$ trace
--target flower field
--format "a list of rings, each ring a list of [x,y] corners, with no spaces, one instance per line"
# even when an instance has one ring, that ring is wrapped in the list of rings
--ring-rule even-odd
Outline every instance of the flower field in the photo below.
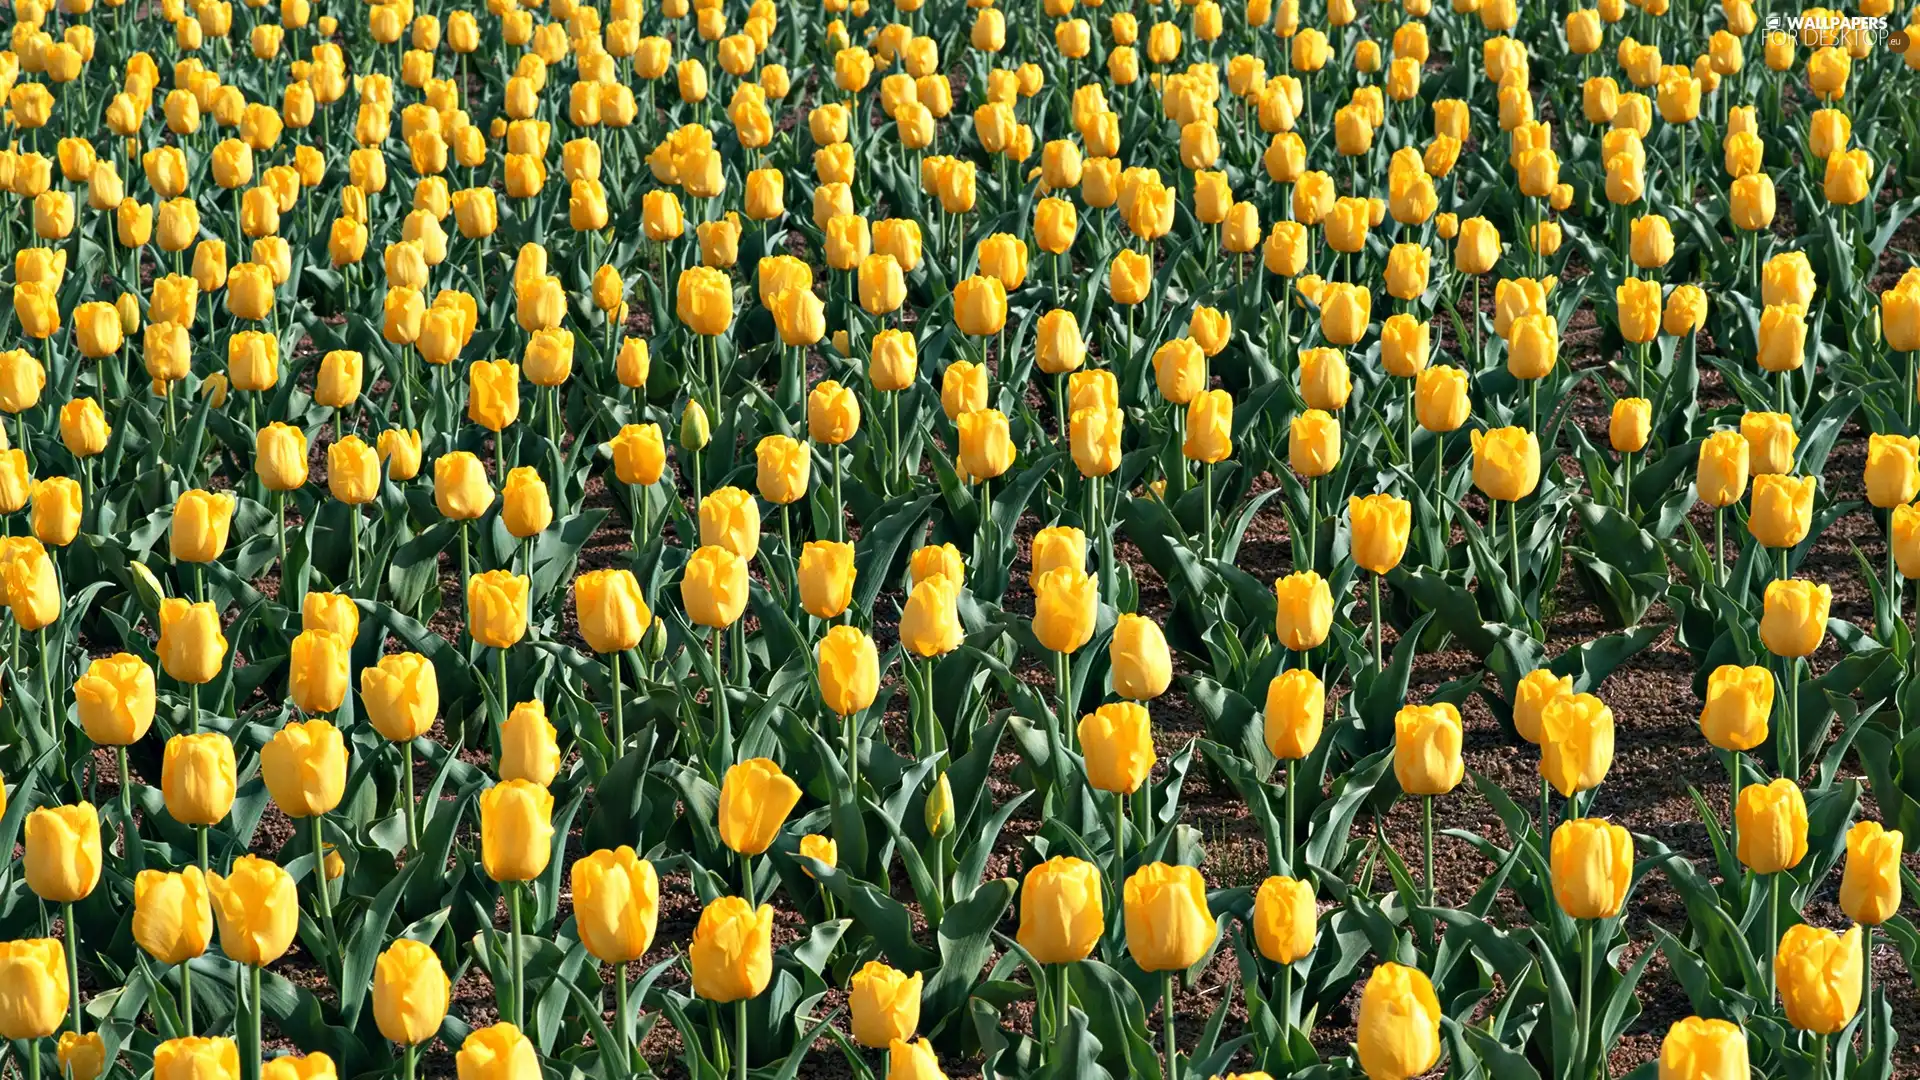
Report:
[[[1920,161],[1920,12],[1695,0],[1196,0],[485,0],[0,0],[0,256],[0,665],[0,1078],[222,1080],[932,1077],[1811,1080],[1920,1076],[1920,931],[1909,914],[1920,807]]]

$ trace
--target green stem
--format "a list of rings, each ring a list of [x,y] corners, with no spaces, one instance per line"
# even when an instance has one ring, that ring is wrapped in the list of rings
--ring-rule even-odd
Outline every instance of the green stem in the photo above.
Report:
[[[510,920],[510,957],[513,993],[513,1022],[516,1027],[525,1032],[524,1021],[525,984],[521,939],[522,933],[522,918],[520,908],[520,882],[507,882],[504,887]]]
[[[252,1044],[250,1054],[252,1072],[255,1080],[260,1080],[264,1072],[264,1064],[262,1060],[263,1042],[263,1016],[264,1010],[262,990],[262,968],[258,966],[249,968],[251,1025]]]
[[[1737,864],[1739,829],[1737,814],[1738,799],[1741,786],[1740,779],[1740,760],[1738,751],[1728,750],[1726,754],[1726,761],[1729,778],[1729,801],[1728,806],[1729,842]]]
[[[1422,796],[1423,808],[1423,842],[1424,876],[1423,881],[1428,906],[1433,906],[1435,902],[1435,892],[1433,850],[1433,795]]]
[[[1874,925],[1864,925],[1865,934],[1863,968],[1864,984],[1862,1000],[1864,1004],[1865,1014],[1862,1025],[1863,1041],[1862,1061],[1871,1060],[1873,1052],[1873,1029],[1877,1018],[1873,1000],[1873,973],[1872,968]]]
[[[735,1074],[736,1080],[746,1080],[748,1061],[747,999],[742,998],[735,1001],[736,1053]]]
[[[1373,657],[1377,671],[1383,669],[1383,626],[1381,606],[1381,574],[1374,574],[1372,581],[1371,611],[1373,628]]]
[[[741,878],[742,896],[751,905],[755,902],[754,889],[754,882],[751,856],[744,852],[739,852],[739,859]]]
[[[1582,920],[1581,935],[1581,956],[1582,984],[1577,1044],[1580,1048],[1581,1063],[1590,1069],[1595,1063],[1587,1060],[1597,1053],[1604,1054],[1605,1048],[1596,1046],[1590,1030],[1591,1026],[1594,968],[1593,920]]]
[[[1056,1027],[1055,1046],[1057,1057],[1064,1056],[1065,1035],[1070,1025],[1069,979],[1070,965],[1063,963],[1057,966],[1056,1013]]]
[[[193,983],[190,959],[180,965],[181,977],[181,997],[184,1034],[190,1038],[194,1033],[193,1010]]]
[[[322,921],[329,939],[338,943],[339,939],[335,932],[331,892],[325,873],[324,814],[314,814],[311,819],[311,827],[314,863],[314,878]]]
[[[629,1010],[628,963],[623,961],[617,966],[615,1030],[620,1051],[622,1067],[626,1069],[633,1069],[632,1034],[628,1018]]]
[[[70,1028],[76,1035],[82,1032],[81,999],[78,966],[80,958],[77,928],[73,903],[69,901],[63,904],[62,914],[67,953],[70,1002]]]
[[[1162,990],[1163,1006],[1163,1038],[1166,1073],[1167,1080],[1178,1080],[1178,1069],[1174,995],[1175,973],[1170,971],[1163,974]]]
[[[1287,876],[1295,876],[1297,859],[1295,780],[1296,759],[1288,758],[1285,765],[1286,786],[1285,795],[1286,835],[1285,852]]]
[[[1766,923],[1767,929],[1765,975],[1769,1004],[1775,1001],[1775,990],[1774,961],[1779,942],[1778,923],[1778,908],[1780,896],[1780,882],[1781,874],[1777,872],[1769,875],[1769,894]]]
[[[414,753],[412,741],[408,740],[403,745],[403,755],[404,785],[406,805],[406,819],[410,850],[416,854],[421,850],[421,841],[417,819],[414,768]],[[321,875],[324,881],[324,864]]]
[[[129,855],[136,840],[135,824],[132,812],[131,789],[132,784],[130,775],[127,748],[123,745],[115,747],[120,786],[119,798],[123,821],[122,857]]]
[[[617,761],[623,754],[625,744],[623,706],[623,689],[621,675],[620,652],[614,652],[609,659],[609,670],[614,722],[614,757]]]

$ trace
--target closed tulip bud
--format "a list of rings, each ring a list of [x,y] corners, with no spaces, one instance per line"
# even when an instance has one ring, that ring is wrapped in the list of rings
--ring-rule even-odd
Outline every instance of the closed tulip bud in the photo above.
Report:
[[[1152,276],[1151,267],[1146,255],[1124,248],[1114,256],[1110,265],[1108,279],[1109,294],[1115,303],[1129,306],[1141,303],[1147,296],[1151,286]]]
[[[1181,971],[1197,963],[1213,945],[1218,933],[1216,920],[1209,911],[1204,881],[1194,867],[1153,863],[1142,867],[1127,879],[1123,893],[1126,939],[1130,955],[1144,971]]]
[[[699,506],[700,539],[703,545],[718,545],[746,559],[750,559],[757,553],[760,534],[760,516],[758,506],[750,494],[739,488],[724,487],[715,490],[702,499]]]
[[[1776,207],[1775,189],[1770,177],[1762,171],[1736,178],[1730,188],[1731,219],[1738,228],[1750,232],[1766,229],[1771,225]]]
[[[836,619],[850,605],[852,585],[855,578],[853,545],[832,541],[810,541],[802,548],[797,573],[802,607],[812,616],[824,620]]]
[[[664,439],[658,424],[625,425],[614,440],[607,444],[612,453],[616,478],[622,483],[632,485],[651,485],[660,481],[664,471],[665,457]]]
[[[191,604],[181,598],[168,598],[163,601],[160,616],[160,635],[156,650],[168,675],[179,681],[200,684],[210,682],[222,666],[227,646],[221,627],[218,611],[211,602]]]
[[[923,577],[917,575],[902,614],[899,631],[902,644],[915,655],[924,658],[943,655],[957,649],[964,640],[964,633],[958,618],[957,602],[961,581],[939,574]]]
[[[1100,875],[1095,866],[1077,858],[1056,856],[1030,869],[1021,887],[1019,924],[1016,939],[1040,964],[1065,964],[1087,959],[1105,931]]]
[[[1310,670],[1302,668],[1283,671],[1269,682],[1264,704],[1263,733],[1268,750],[1279,760],[1300,760],[1310,756],[1318,744],[1323,728],[1325,712],[1325,691],[1321,680]]]
[[[1777,657],[1805,657],[1816,651],[1822,641],[1831,604],[1831,589],[1827,585],[1798,580],[1774,580],[1766,588],[1760,631],[1763,644]]]
[[[741,616],[747,600],[748,584],[746,559],[729,548],[710,544],[697,549],[687,563],[681,583],[681,600],[689,618],[698,625],[719,628],[730,626]]]
[[[1839,903],[1844,913],[1856,923],[1872,926],[1883,924],[1898,911],[1902,895],[1901,865],[1903,836],[1899,830],[1887,830],[1877,822],[1863,820],[1853,825],[1846,834],[1846,858],[1840,890]]]
[[[1792,548],[1804,540],[1810,530],[1817,479],[1813,477],[1799,478],[1784,474],[1764,474],[1754,478],[1752,505],[1748,521],[1750,533],[1764,546],[1771,548]]]
[[[1533,433],[1517,426],[1472,433],[1473,481],[1476,487],[1490,498],[1502,501],[1514,502],[1532,493],[1538,484],[1540,474],[1539,445]]]
[[[0,942],[0,1034],[9,1039],[38,1039],[52,1035],[59,1027],[68,1010],[67,959],[59,939],[45,938]],[[161,1051],[169,1045],[163,1042],[156,1052],[156,1065]]]
[[[1350,497],[1349,511],[1353,560],[1363,568],[1379,574],[1386,574],[1399,565],[1406,549],[1411,523],[1411,503],[1387,494],[1375,494],[1364,498]]]
[[[1920,289],[1894,288],[1881,293],[1880,318],[1882,331],[1889,349],[1900,352],[1912,352],[1920,349]]]
[[[225,492],[215,493],[194,489],[184,494],[177,500],[169,532],[170,555],[177,560],[200,563],[217,561],[225,551],[232,516],[236,501],[233,495]]]
[[[1649,439],[1651,418],[1651,403],[1645,398],[1632,397],[1616,399],[1611,413],[1609,425],[1609,443],[1616,452],[1625,453],[1637,452],[1644,449]]]
[[[329,447],[327,456],[329,493],[336,499],[349,505],[358,506],[372,501],[378,493],[380,481],[378,454],[356,435],[350,435]]]
[[[1477,275],[1490,271],[1498,260],[1500,253],[1500,238],[1496,227],[1484,217],[1473,217],[1460,222],[1458,235],[1455,240],[1454,255],[1455,268],[1463,273]]]
[[[1739,833],[1737,855],[1742,864],[1757,873],[1776,873],[1796,867],[1808,852],[1808,819],[1804,800],[1798,787],[1790,779],[1780,778],[1769,784],[1746,785],[1739,790],[1736,812]]]
[[[1556,902],[1569,917],[1577,919],[1608,919],[1619,913],[1632,879],[1634,856],[1632,838],[1625,828],[1593,817],[1565,821],[1552,831],[1550,859],[1551,882]]]
[[[1877,508],[1889,509],[1912,501],[1920,492],[1920,438],[1876,433],[1869,436],[1864,480],[1869,502]]]
[[[104,1040],[99,1032],[83,1034],[69,1031],[61,1034],[56,1049],[56,1060],[61,1075],[69,1080],[96,1080],[105,1070],[108,1065]]]
[[[1510,375],[1522,381],[1546,378],[1557,364],[1560,341],[1558,324],[1553,316],[1545,314],[1526,314],[1514,318],[1507,329],[1508,353],[1507,366]]]
[[[1787,473],[1794,469],[1794,454],[1799,442],[1791,417],[1784,413],[1761,413],[1749,412],[1742,416],[1740,434],[1748,444],[1750,465],[1754,474]]]
[[[1330,629],[1332,617],[1332,605],[1328,583],[1313,571],[1301,571],[1276,579],[1276,636],[1284,648],[1297,652],[1316,648],[1324,642]]]
[[[1694,334],[1704,327],[1707,313],[1708,301],[1704,290],[1695,285],[1684,284],[1674,288],[1668,296],[1661,326],[1665,332],[1676,337]]]
[[[335,350],[324,354],[315,383],[314,399],[316,403],[335,409],[346,408],[358,400],[363,386],[364,370],[364,358],[360,352],[346,350]]]
[[[1323,334],[1331,344],[1343,346],[1357,344],[1364,335],[1371,317],[1372,297],[1370,290],[1366,286],[1329,282],[1321,297],[1320,308],[1320,325]]]
[[[726,896],[714,900],[702,910],[688,951],[694,995],[717,1004],[753,998],[764,992],[771,977],[773,967],[771,936],[774,912],[772,906],[762,905],[756,909],[738,897]]]
[[[1427,289],[1429,274],[1429,257],[1426,249],[1418,244],[1404,243],[1395,245],[1390,253],[1386,271],[1386,276],[1389,293],[1399,299],[1412,301],[1423,295]]]
[[[487,647],[506,649],[519,642],[525,634],[527,626],[530,583],[527,577],[499,569],[473,575],[468,579],[466,593],[469,628],[473,640]]]
[[[500,751],[496,765],[500,780],[520,780],[545,788],[549,787],[558,773],[561,762],[556,729],[548,719],[544,705],[538,701],[528,701],[516,704],[499,729]]]
[[[436,507],[442,516],[451,520],[467,521],[477,519],[493,506],[495,494],[483,466],[475,455],[465,451],[455,451],[440,456],[434,462],[434,492]]]
[[[233,1039],[221,1037],[216,1038],[186,1037],[168,1040],[159,1044],[154,1050],[152,1075],[157,1080],[232,1080],[242,1075],[238,1050]]]
[[[551,524],[553,516],[552,504],[546,484],[534,467],[522,466],[511,470],[502,489],[502,507],[501,520],[511,535],[518,539],[528,539],[543,531]]]
[[[1457,709],[1450,703],[1427,706],[1407,705],[1395,717],[1394,769],[1403,790],[1412,795],[1440,795],[1450,791],[1462,780],[1464,767],[1461,760],[1462,722]]]
[[[851,1017],[850,1027],[856,1042],[865,1047],[882,1047],[910,1038],[918,1028],[923,980],[919,972],[910,977],[878,961],[869,961],[852,976],[848,992],[848,1005]]]
[[[371,987],[371,996],[376,1024],[384,1038],[411,1048],[430,1039],[436,1034],[447,1013],[451,988],[449,979],[432,947],[417,940],[402,937],[388,947],[376,960]]]
[[[1802,923],[1791,928],[1783,935],[1774,958],[1774,976],[1787,1020],[1793,1027],[1824,1036],[1845,1029],[1860,1007],[1865,959],[1860,926],[1853,926],[1843,934]]]
[[[344,792],[347,767],[347,751],[340,731],[324,719],[286,724],[261,750],[261,772],[273,801],[291,818],[309,817],[329,812],[337,806]],[[337,636],[325,631],[307,632],[337,642]],[[339,678],[344,685],[344,669]]]
[[[480,796],[482,864],[489,878],[497,882],[534,880],[544,872],[551,857],[553,797],[546,788],[525,779],[507,779],[487,789]]]
[[[1098,582],[1078,567],[1063,564],[1038,574],[1032,583],[1035,593],[1035,614],[1032,622],[1035,635],[1044,647],[1056,653],[1072,653],[1090,640],[1099,609]]]
[[[1381,366],[1391,375],[1402,378],[1414,378],[1421,374],[1429,364],[1431,352],[1431,331],[1429,323],[1417,320],[1410,314],[1398,313],[1383,321],[1381,332]]]
[[[1185,437],[1181,451],[1187,459],[1211,465],[1225,460],[1232,455],[1232,419],[1233,401],[1229,391],[1216,389],[1201,392],[1188,404]]]
[[[1016,450],[1011,440],[1009,420],[998,410],[984,409],[963,414],[956,422],[961,446],[960,458],[968,474],[976,481],[992,480],[1005,473],[1015,460]]]
[[[1338,464],[1341,452],[1341,437],[1339,420],[1321,409],[1310,409],[1291,421],[1288,445],[1290,466],[1300,476],[1312,478],[1329,474]]]
[[[1277,963],[1289,965],[1313,952],[1317,930],[1317,912],[1312,888],[1309,883],[1282,876],[1270,876],[1263,881],[1256,893],[1252,922],[1256,945],[1263,956]]]
[[[540,1075],[539,1057],[531,1041],[511,1023],[502,1022],[470,1031],[455,1056],[458,1080],[532,1080]],[[262,1080],[276,1080],[270,1076]]]
[[[1578,694],[1558,697],[1546,704],[1540,716],[1541,776],[1563,795],[1592,789],[1602,782],[1612,763],[1614,740],[1614,722],[1611,710],[1592,694]]]
[[[1357,1047],[1362,1068],[1372,1080],[1405,1080],[1429,1071],[1438,1060],[1441,1049],[1440,1034],[1441,1011],[1430,980],[1420,969],[1384,962],[1374,969],[1362,992],[1357,1025]]]
[[[62,443],[71,453],[80,458],[96,456],[105,450],[112,431],[98,402],[92,397],[73,398],[62,406],[59,413],[59,426]]]
[[[882,330],[875,334],[871,344],[868,374],[870,382],[875,390],[883,392],[897,392],[912,387],[917,376],[917,342],[911,332],[902,330]],[[891,264],[890,256],[877,256],[883,260]]]
[[[361,698],[371,724],[383,737],[396,742],[407,742],[425,735],[439,715],[439,692],[435,668],[427,658],[416,652],[383,655],[376,665],[363,668],[360,680]]]
[[[1805,319],[1805,309],[1797,305],[1774,304],[1766,306],[1762,315],[1759,330],[1759,350],[1756,359],[1762,370],[1779,373],[1798,370],[1804,363],[1808,329]]]
[[[681,273],[676,288],[676,314],[681,322],[696,333],[708,336],[714,336],[724,333],[733,319],[733,305],[731,281],[723,272],[707,267],[691,267]]]
[[[1696,487],[1702,501],[1715,508],[1723,508],[1739,501],[1745,494],[1748,480],[1751,442],[1739,432],[1719,431],[1709,436],[1701,446]]]
[[[1206,355],[1192,338],[1183,337],[1172,340],[1161,346],[1152,356],[1156,384],[1161,396],[1171,403],[1181,405],[1191,402],[1206,388],[1207,376]]]
[[[99,745],[127,746],[138,742],[148,730],[155,712],[155,682],[152,670],[141,658],[125,653],[92,660],[86,673],[73,684],[76,711],[89,739]]]
[[[1672,1025],[1662,1041],[1658,1065],[1658,1080],[1725,1080],[1750,1076],[1747,1035],[1739,1026],[1725,1020],[1688,1017]]]
[[[1118,696],[1137,701],[1144,701],[1159,697],[1170,686],[1172,669],[1170,652],[1160,627],[1150,619],[1132,614],[1121,614],[1115,624],[1110,645],[1110,660],[1114,693]]]
[[[1463,425],[1470,414],[1471,404],[1469,381],[1464,370],[1446,365],[1436,365],[1419,372],[1416,377],[1415,396],[1416,417],[1422,428],[1432,432],[1445,432],[1456,430]]]
[[[1148,778],[1155,760],[1150,717],[1145,707],[1134,702],[1120,702],[1103,705],[1079,721],[1077,732],[1083,750],[1088,784],[1097,790],[1129,795],[1138,790]]]
[[[1000,278],[981,275],[976,275],[963,280],[954,288],[953,297],[956,324],[962,332],[974,337],[988,337],[999,333],[1005,326],[1007,311],[1006,288]]]
[[[1804,253],[1793,252],[1775,256],[1768,260],[1763,268],[1761,281],[1763,302],[1767,306],[1791,305],[1805,308],[1812,304],[1817,288],[1817,281],[1810,262]]]
[[[22,861],[28,886],[42,900],[58,903],[73,903],[86,898],[98,883],[101,867],[100,825],[97,813],[90,802],[74,805],[37,809],[29,813],[25,823]]]
[[[569,869],[577,932],[588,952],[603,963],[624,964],[637,960],[649,950],[655,936],[659,906],[659,882],[651,862],[639,858],[631,847],[623,846],[612,850],[598,850],[576,861]],[[531,1066],[535,1062],[530,1051],[527,1060]]]
[[[81,484],[68,477],[54,477],[34,483],[31,492],[31,523],[34,536],[49,547],[65,547],[77,537],[83,512]]]

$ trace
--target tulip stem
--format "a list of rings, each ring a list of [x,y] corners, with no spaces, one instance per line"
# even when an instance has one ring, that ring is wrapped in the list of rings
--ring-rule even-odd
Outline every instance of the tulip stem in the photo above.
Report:
[[[740,851],[739,857],[742,887],[742,896],[751,905],[755,902],[754,889],[754,880],[751,855]]]
[[[1203,503],[1203,555],[1209,559],[1214,558],[1214,521],[1215,517],[1213,499],[1213,464],[1209,462],[1203,465],[1204,498]]]
[[[1737,860],[1738,850],[1739,828],[1737,816],[1737,805],[1741,784],[1740,780],[1741,774],[1739,751],[1728,750],[1726,760],[1729,778],[1729,801],[1728,805],[1729,845]]]
[[[1770,1004],[1776,1000],[1775,989],[1774,962],[1779,945],[1778,912],[1781,873],[1776,872],[1769,875],[1769,898],[1767,904],[1767,960],[1764,966],[1764,975],[1766,983],[1768,1000]]]
[[[1862,1000],[1864,1004],[1865,1015],[1862,1025],[1863,1044],[1862,1061],[1871,1060],[1873,1052],[1873,1028],[1876,1017],[1873,1002],[1873,973],[1872,969],[1874,925],[1868,924],[1863,927],[1865,934],[1863,957],[1863,968],[1864,986]]]
[[[26,1056],[29,1062],[31,1080],[41,1080],[42,1074],[39,1039],[28,1040],[29,1050]]]
[[[1284,847],[1285,871],[1287,877],[1295,874],[1296,851],[1297,847],[1295,834],[1296,822],[1295,777],[1296,759],[1288,758],[1285,763],[1285,816],[1286,834]]]
[[[412,740],[403,743],[403,768],[406,809],[406,820],[410,852],[417,854],[421,849],[421,840],[418,827],[415,794],[414,753]],[[321,876],[324,882],[324,859]]]
[[[1605,1047],[1597,1047],[1591,1031],[1594,966],[1594,932],[1592,920],[1581,920],[1581,956],[1582,984],[1578,1030],[1576,1044],[1579,1048],[1579,1058],[1582,1064],[1590,1067],[1595,1063],[1584,1060],[1597,1054],[1605,1054]]]
[[[78,968],[79,958],[77,929],[73,902],[64,902],[62,909],[63,927],[67,951],[70,1003],[70,1021],[73,1032],[77,1035],[82,1032],[80,987]]]
[[[614,723],[614,757],[616,761],[623,755],[625,742],[623,706],[623,689],[620,658],[622,653],[614,652],[609,657],[610,690]]]
[[[331,895],[325,871],[324,814],[313,814],[312,819],[313,871],[322,922],[329,939],[339,942],[335,931]]]
[[[747,1020],[747,999],[741,998],[735,1001],[736,1059],[734,1072],[737,1080],[745,1080],[747,1073],[748,1039]]]
[[[1714,553],[1714,560],[1716,584],[1724,589],[1726,582],[1726,576],[1724,552],[1724,508],[1716,507],[1714,513],[1714,532],[1715,536]]]
[[[194,1035],[193,1009],[192,973],[189,960],[181,963],[181,998],[184,1035],[190,1037]]]
[[[264,1007],[262,988],[262,966],[251,966],[249,974],[251,1006],[251,1046],[249,1055],[255,1080],[259,1080],[264,1071],[262,1058],[263,1040],[262,1031]]]
[[[417,1072],[417,1046],[413,1044],[407,1044],[404,1049],[403,1055],[405,1080],[414,1080]]]
[[[1175,972],[1169,971],[1163,974],[1162,990],[1163,1004],[1163,1038],[1167,1080],[1178,1080],[1177,1043],[1175,1024],[1175,1007],[1174,996]]]
[[[513,1024],[524,1032],[524,1003],[525,991],[521,936],[521,916],[519,900],[520,882],[508,882],[505,886],[505,896],[510,922],[510,958],[513,993]]]
[[[623,1069],[633,1069],[632,1034],[628,1019],[629,1003],[628,974],[629,964],[623,961],[617,965],[615,1030]]]
[[[121,831],[121,857],[132,854],[132,841],[134,837],[132,830],[132,776],[127,771],[127,748],[123,746],[114,746],[113,751],[121,776]]]
[[[1070,1023],[1069,974],[1071,969],[1069,964],[1063,963],[1058,965],[1056,999],[1056,1009],[1057,1023],[1055,1037],[1056,1052],[1064,1052],[1065,1035]]]
[[[198,865],[204,875],[209,870],[208,841],[208,827],[204,825],[196,826],[197,839]]]
[[[1423,882],[1425,889],[1427,906],[1435,905],[1435,891],[1433,849],[1433,795],[1426,795],[1422,797],[1423,809],[1423,843],[1424,873]]]
[[[1375,573],[1372,582],[1371,609],[1373,636],[1373,654],[1376,670],[1383,670],[1383,623],[1381,605],[1381,574]]]
[[[64,739],[58,719],[58,711],[52,691],[52,649],[47,628],[43,626],[39,632],[39,644],[42,691],[46,704],[49,726],[48,733]]]

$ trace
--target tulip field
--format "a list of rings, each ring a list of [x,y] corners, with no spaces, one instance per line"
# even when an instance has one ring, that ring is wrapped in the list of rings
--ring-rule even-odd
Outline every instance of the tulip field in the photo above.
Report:
[[[1053,1080],[1920,1078],[1920,880],[1920,462],[1920,8],[1797,9],[1763,0],[484,0],[0,0],[0,632],[0,1080],[627,1080],[1042,1078]]]

